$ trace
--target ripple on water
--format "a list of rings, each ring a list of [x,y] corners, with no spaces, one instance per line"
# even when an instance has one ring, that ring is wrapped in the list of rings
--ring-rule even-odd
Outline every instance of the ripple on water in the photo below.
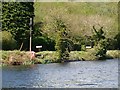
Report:
[[[12,87],[24,87],[30,88],[28,87],[39,88],[63,88],[67,87],[72,88],[87,88],[85,87],[92,88],[113,88],[117,88],[118,86],[118,60],[107,60],[105,61],[87,61],[81,62],[83,61],[77,62],[72,62],[65,64],[60,64],[56,63],[52,64],[41,64],[30,67],[22,68],[22,69],[19,67],[9,67],[5,69],[4,68],[2,72],[3,80],[3,87],[9,88]]]

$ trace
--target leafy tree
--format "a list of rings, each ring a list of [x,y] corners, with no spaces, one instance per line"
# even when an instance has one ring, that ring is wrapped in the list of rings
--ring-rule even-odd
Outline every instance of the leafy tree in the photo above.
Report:
[[[96,46],[101,39],[105,39],[103,28],[102,26],[99,30],[96,30],[95,26],[93,26],[94,33],[93,38],[93,39],[95,43]]]
[[[65,25],[65,21],[64,23],[61,19],[56,19],[58,18],[55,19],[56,23],[55,21],[56,25],[57,35],[56,39],[56,43],[55,47],[59,55],[59,60],[60,62],[66,60],[70,59],[69,58],[69,53],[72,47],[71,48],[72,42],[69,38],[67,26]]]
[[[40,21],[42,22],[38,22],[34,24],[33,33],[33,37],[40,36],[42,36],[43,32],[42,34],[42,30],[44,23],[45,22]]]
[[[94,41],[95,45],[94,47],[96,52],[96,57],[97,55],[100,59],[101,58],[105,57],[106,51],[107,53],[108,45],[108,39],[105,38],[104,31],[102,29],[104,28],[102,27],[97,31],[95,27],[93,25],[93,28],[94,32],[95,32],[93,36],[93,39],[95,42]]]
[[[28,41],[29,37],[29,26],[30,18],[33,18],[34,14],[34,9],[33,4],[35,3],[31,2],[3,2],[2,5],[2,29],[3,31],[7,31],[11,32],[11,33],[17,42],[18,43],[18,47],[22,42],[24,42]],[[26,46],[28,46],[27,44]]]
[[[32,40],[32,46],[33,48],[32,49],[36,51],[36,45],[42,45],[41,51],[42,50],[46,50],[55,51],[55,40],[52,39],[47,35],[43,32],[45,30],[43,28],[45,24],[45,21],[42,20],[41,22],[38,22],[34,24],[34,27],[32,35],[33,35],[32,38],[33,42]]]
[[[107,51],[108,45],[108,43],[106,39],[102,39],[102,41],[101,39],[97,45],[96,47],[95,45],[96,55],[96,56],[101,57],[99,58],[104,57],[105,57]]]

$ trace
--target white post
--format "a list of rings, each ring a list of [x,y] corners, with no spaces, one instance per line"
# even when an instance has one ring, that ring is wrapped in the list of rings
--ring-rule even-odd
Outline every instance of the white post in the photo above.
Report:
[[[32,18],[30,18],[30,53],[31,51],[31,46],[32,34]]]

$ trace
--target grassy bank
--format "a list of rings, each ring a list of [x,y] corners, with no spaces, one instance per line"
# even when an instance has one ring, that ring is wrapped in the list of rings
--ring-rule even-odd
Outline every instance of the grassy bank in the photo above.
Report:
[[[71,51],[69,56],[70,56],[68,61],[77,61],[75,60],[79,61],[86,60],[84,61],[91,60],[98,60],[98,56],[97,58],[93,53],[93,52],[78,51]],[[36,62],[43,63],[52,63],[57,62],[58,58],[58,53],[54,51],[44,51],[36,53],[37,55],[36,60],[38,61]]]
[[[108,50],[106,54],[108,57],[115,58],[120,58],[120,50]]]
[[[70,54],[69,60],[73,61],[76,60],[80,61],[85,60],[86,61],[95,60],[99,60],[99,57],[95,56],[95,54],[93,50],[87,50],[89,51],[84,52],[86,51],[71,51]],[[54,51],[44,51],[36,53],[37,55],[41,55],[37,57],[38,62],[42,63],[46,63],[57,62],[58,57],[58,53]],[[103,59],[109,59],[120,58],[120,51],[118,50],[108,50],[106,54],[106,57]]]
[[[34,59],[31,59],[30,54],[29,52],[22,51],[18,51],[17,50],[13,51],[0,51],[1,57],[2,55],[1,61],[2,59],[2,64],[5,65],[29,65],[34,63]]]
[[[36,53],[36,58],[32,59],[30,59],[30,56],[28,52],[22,51],[0,51],[0,53],[2,56],[1,61],[2,59],[2,64],[5,65],[29,65],[38,63],[42,64],[53,63],[57,63],[58,57],[58,53],[55,51],[43,51]],[[96,56],[95,56],[93,51],[91,50],[87,50],[89,51],[71,51],[70,54],[69,61],[80,61],[85,60],[83,61],[94,60],[98,60],[100,59]],[[120,58],[120,50],[108,50],[106,54],[106,59],[115,58]]]

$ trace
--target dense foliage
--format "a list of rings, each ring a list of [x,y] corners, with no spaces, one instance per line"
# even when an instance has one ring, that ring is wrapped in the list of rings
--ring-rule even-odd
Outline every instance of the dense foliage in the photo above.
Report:
[[[35,18],[34,20],[35,22],[33,26],[34,27],[32,33],[32,50],[38,51],[36,49],[36,45],[41,45],[43,46],[41,50],[55,50],[55,47],[60,53],[61,51],[60,58],[62,58],[67,59],[69,51],[70,51],[71,45],[72,43],[73,50],[81,51],[86,51],[86,46],[94,46],[100,48],[98,47],[102,45],[102,42],[107,41],[106,45],[105,46],[109,43],[108,47],[103,47],[105,50],[108,49],[120,49],[119,44],[120,39],[119,38],[120,34],[118,33],[117,26],[117,4],[115,3],[73,3],[38,3],[38,2],[34,4],[33,2],[3,2],[3,6],[2,4],[3,9],[2,26],[2,31],[7,31],[11,33],[13,38],[15,39],[17,43],[17,48],[18,50],[23,42],[23,45],[22,50],[28,50],[29,44],[29,30],[30,26],[29,25],[30,21],[30,17],[32,17],[33,19],[34,13],[34,7],[35,9]],[[52,17],[62,17],[58,19]],[[96,28],[95,26],[101,26],[100,28]],[[96,51],[100,54],[98,50]],[[99,49],[99,50],[103,50],[101,49],[103,48]],[[98,7],[95,6],[100,6]]]
[[[39,3],[37,2],[34,4],[35,8],[35,23],[38,23],[42,21],[44,23],[43,27],[38,27],[42,30],[43,34],[47,34],[47,36],[54,40],[55,40],[56,36],[55,28],[50,24],[55,20],[50,16],[55,17],[62,17],[62,20],[69,24],[70,32],[69,34],[72,38],[73,43],[74,41],[74,50],[81,50],[81,45],[89,45],[93,46],[94,43],[90,41],[96,40],[95,39],[95,37],[100,37],[98,38],[98,42],[100,38],[104,38],[105,35],[106,39],[109,39],[109,44],[108,49],[118,49],[118,47],[119,47],[117,42],[119,41],[118,39],[114,39],[118,33],[118,19],[117,14],[118,16],[117,9],[118,11],[117,3],[112,3],[108,2],[104,3],[98,3],[100,2],[92,3],[88,2],[82,3],[65,3],[67,2],[59,3],[52,2],[48,3]],[[93,30],[93,26],[95,26],[95,28],[98,32],[95,36],[95,30]],[[102,31],[98,31],[100,29],[102,29]],[[99,33],[103,33],[104,31],[104,35]],[[94,35],[94,38],[91,37]],[[98,27],[101,26],[100,28]],[[99,36],[100,35],[102,36]]]
[[[28,3],[24,2],[3,2],[2,5],[2,31],[9,31],[13,36],[17,42],[18,43],[18,47],[20,47],[21,43],[24,43],[25,46],[28,46],[28,43],[25,41],[28,41],[29,35],[29,28],[30,18],[33,18],[34,14],[34,9],[33,4],[35,3],[31,2],[26,2]],[[28,47],[23,47],[26,48],[28,49]]]
[[[95,45],[96,55],[97,56],[100,58],[104,58],[106,54],[108,47],[107,49],[108,43],[105,39],[101,39],[103,40],[100,40],[98,44],[97,45],[96,47]]]
[[[102,26],[98,31],[97,31],[95,27],[94,25],[93,28],[94,32],[93,39],[95,43],[96,46],[101,39],[105,39],[103,28]]]
[[[93,27],[94,33],[92,37],[93,43],[94,41],[94,46],[96,53],[95,55],[99,57],[100,58],[101,58],[105,57],[108,47],[108,40],[105,36],[105,34],[103,30],[103,27],[99,27],[101,28],[97,30],[94,25]]]
[[[40,51],[38,50],[40,49],[36,49],[36,46],[42,46],[42,48],[39,50],[43,51],[49,50],[50,51],[54,51],[55,49],[54,45],[55,47],[55,41],[48,38],[49,37],[41,36],[35,36],[37,37],[33,37],[32,42],[32,50],[36,51]]]
[[[96,60],[108,58],[118,58],[119,56],[119,50],[115,50],[114,52],[107,50],[110,49],[120,49],[120,32],[118,31],[118,27],[120,27],[117,23],[117,3],[63,3],[38,3],[38,2],[34,4],[34,2],[3,2],[2,9],[2,32],[0,32],[0,37],[2,33],[2,38],[0,38],[0,44],[2,44],[2,49],[5,50],[12,50],[16,49],[19,50],[12,53],[8,55],[6,51],[2,51],[4,52],[4,54],[2,58],[4,60],[3,63],[13,63],[17,61],[24,64],[35,63],[43,63],[60,62],[76,60]],[[32,28],[32,50],[35,51],[40,51],[35,47],[42,45],[42,46],[41,50],[44,52],[38,52],[34,61],[29,61],[30,57],[29,58],[30,55],[24,52],[21,53],[20,50],[28,50],[29,48],[30,25]],[[30,18],[33,18],[32,21],[36,22],[35,23],[31,25],[30,24]],[[91,46],[93,48],[89,48],[91,49],[85,47],[87,46]],[[14,60],[9,60],[12,58]]]
[[[55,49],[55,40],[54,40],[50,38],[49,37],[49,36],[43,33],[43,29],[45,24],[42,20],[41,22],[35,23],[34,26],[32,36],[32,50],[37,51],[39,50],[36,49],[36,45],[37,46],[43,45],[42,46],[41,50],[43,51],[47,50],[54,51]]]
[[[65,24],[61,19],[57,19],[56,17],[55,21],[56,27],[57,38],[56,36],[56,46],[55,47],[59,55],[59,60],[63,61],[64,60],[68,60],[69,58],[69,53],[71,49],[71,43],[72,43],[69,38],[67,25],[65,25]]]

